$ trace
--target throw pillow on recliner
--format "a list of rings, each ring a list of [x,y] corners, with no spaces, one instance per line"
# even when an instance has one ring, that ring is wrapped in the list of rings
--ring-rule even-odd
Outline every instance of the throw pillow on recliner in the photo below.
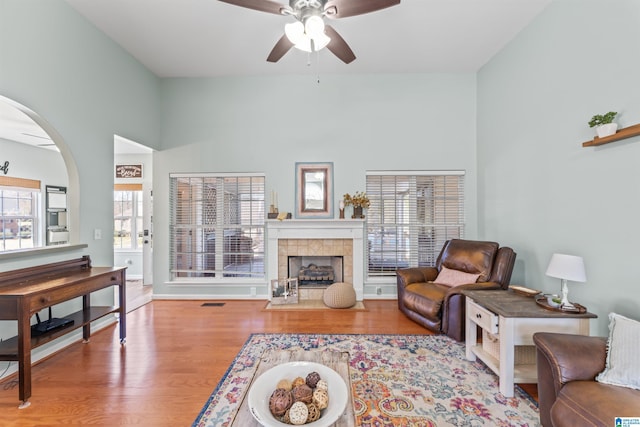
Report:
[[[609,313],[609,336],[607,344],[607,351],[606,362],[604,371],[597,375],[596,381],[603,383],[625,387],[640,390],[640,322],[625,317],[615,313]]]
[[[458,270],[450,269],[444,266],[442,266],[440,271],[433,283],[438,284],[444,285],[452,287],[471,283],[475,283],[479,279],[480,274],[474,274],[463,272]]]

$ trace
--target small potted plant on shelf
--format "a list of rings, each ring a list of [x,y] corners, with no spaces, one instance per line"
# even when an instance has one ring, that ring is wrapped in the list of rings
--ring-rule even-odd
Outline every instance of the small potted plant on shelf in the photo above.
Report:
[[[617,123],[613,123],[613,120],[618,113],[611,111],[603,115],[594,115],[588,124],[591,128],[596,127],[596,131],[597,135],[601,138],[615,134],[617,130]]]
[[[365,192],[357,192],[352,196],[348,193],[343,196],[345,206],[353,205],[353,214],[352,218],[364,218],[363,209],[370,207],[370,201]]]

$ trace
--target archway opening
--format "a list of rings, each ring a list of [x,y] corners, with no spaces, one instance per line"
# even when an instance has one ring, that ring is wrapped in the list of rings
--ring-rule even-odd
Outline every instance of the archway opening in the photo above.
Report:
[[[31,109],[9,98],[0,95],[0,143],[8,149],[2,152],[12,158],[0,159],[0,166],[6,165],[0,173],[0,177],[4,178],[5,188],[17,189],[29,182],[31,187],[38,186],[41,196],[32,214],[36,220],[31,222],[37,225],[37,230],[29,230],[29,221],[20,221],[25,215],[15,214],[22,200],[19,192],[14,191],[9,195],[18,194],[13,202],[9,196],[9,202],[1,214],[8,216],[7,221],[15,219],[19,221],[18,247],[24,239],[24,247],[13,248],[10,244],[9,249],[21,249],[40,248],[61,242],[49,242],[47,229],[51,219],[58,221],[58,211],[51,215],[47,208],[47,186],[64,187],[66,194],[66,210],[63,222],[60,214],[60,223],[65,225],[68,233],[64,243],[79,243],[79,177],[76,163],[64,139],[50,123]],[[9,235],[14,232],[9,230],[6,237],[16,238]],[[6,227],[5,230],[12,229],[16,227]]]

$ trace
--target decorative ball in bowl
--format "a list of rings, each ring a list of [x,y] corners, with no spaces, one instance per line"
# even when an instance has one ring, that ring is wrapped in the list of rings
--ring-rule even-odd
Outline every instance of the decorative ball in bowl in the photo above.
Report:
[[[248,394],[248,407],[254,418],[263,426],[274,427],[297,425],[303,425],[313,427],[327,427],[335,423],[344,412],[349,399],[349,391],[343,378],[334,370],[324,365],[312,362],[299,361],[284,363],[269,369],[259,376],[253,383]],[[309,404],[297,400],[304,394],[312,393],[313,400],[317,393],[322,402],[322,394],[318,391],[324,387],[326,391],[324,404],[316,405],[316,399]],[[311,411],[318,411],[315,421],[295,419],[300,413],[305,411],[311,417]],[[314,376],[311,388],[308,381],[295,387],[297,381],[308,379]]]

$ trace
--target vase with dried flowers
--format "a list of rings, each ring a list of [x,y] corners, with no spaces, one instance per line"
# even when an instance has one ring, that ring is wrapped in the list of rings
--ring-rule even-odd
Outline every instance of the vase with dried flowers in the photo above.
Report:
[[[357,192],[352,196],[348,193],[343,196],[345,206],[353,205],[353,213],[352,218],[364,218],[363,209],[370,207],[370,201],[365,192]]]

